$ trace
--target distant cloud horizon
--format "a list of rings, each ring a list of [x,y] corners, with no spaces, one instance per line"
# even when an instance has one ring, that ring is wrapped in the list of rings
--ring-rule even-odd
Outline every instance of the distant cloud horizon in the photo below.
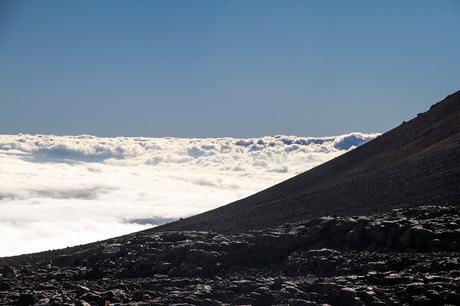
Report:
[[[0,135],[0,230],[1,256],[39,251],[90,242],[129,233],[202,212],[244,197],[261,190],[342,154],[377,137],[379,133],[351,133],[343,135],[326,137],[271,136],[256,138],[163,138],[129,137],[104,138],[87,135],[73,136],[35,135],[22,134],[12,135]]]

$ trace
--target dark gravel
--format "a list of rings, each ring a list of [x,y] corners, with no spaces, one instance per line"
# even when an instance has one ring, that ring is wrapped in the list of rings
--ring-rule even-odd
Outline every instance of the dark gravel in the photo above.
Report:
[[[385,214],[349,217],[329,217],[316,218],[263,230],[252,231],[242,234],[223,234],[191,231],[154,233],[146,231],[87,245],[60,250],[0,259],[0,305],[104,305],[107,300],[113,305],[273,305],[317,305],[321,304],[340,305],[460,305],[460,225],[459,208],[454,206],[423,206],[397,209]]]

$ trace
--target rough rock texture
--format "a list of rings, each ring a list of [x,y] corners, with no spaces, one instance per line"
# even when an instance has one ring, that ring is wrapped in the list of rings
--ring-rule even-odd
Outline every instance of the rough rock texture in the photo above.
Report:
[[[295,177],[246,198],[204,213],[159,227],[157,231],[174,230],[208,230],[227,233],[244,232],[248,230],[269,227],[308,218],[334,214],[345,216],[386,212],[390,209],[406,205],[412,206],[443,203],[457,205],[460,198],[460,90],[433,106],[426,112],[367,143],[351,151]]]
[[[160,227],[100,242],[59,250],[0,259],[0,305],[104,305],[107,300],[110,304],[137,305],[322,305],[460,305],[460,92],[456,92],[414,119],[388,132],[367,144],[322,165],[245,199],[205,213]]]
[[[0,259],[0,304],[15,305],[103,305],[107,300],[113,304],[146,305],[176,304],[181,305],[272,305],[315,305],[327,303],[333,305],[389,305],[406,304],[423,305],[460,304],[460,219],[458,206],[420,206],[422,207],[396,209],[384,214],[348,217],[328,216],[240,234],[221,234],[213,232],[175,231],[153,233],[146,231],[87,245],[60,250]]]

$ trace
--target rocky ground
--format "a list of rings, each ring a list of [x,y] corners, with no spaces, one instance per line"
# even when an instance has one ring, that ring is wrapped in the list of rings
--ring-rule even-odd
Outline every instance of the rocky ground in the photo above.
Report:
[[[112,305],[163,305],[167,304],[190,305],[303,305],[329,304],[334,305],[390,305],[394,304],[433,305],[460,305],[460,220],[458,207],[424,206],[425,207],[396,209],[386,214],[350,217],[321,217],[263,230],[251,231],[244,234],[219,234],[211,232],[159,232],[145,231],[97,243],[56,251],[0,259],[0,305],[104,305],[107,300]]]

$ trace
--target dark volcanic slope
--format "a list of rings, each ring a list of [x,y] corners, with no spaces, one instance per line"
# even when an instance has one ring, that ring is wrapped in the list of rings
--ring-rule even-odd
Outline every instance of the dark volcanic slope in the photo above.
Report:
[[[364,214],[383,212],[395,207],[425,205],[429,203],[455,204],[460,198],[460,90],[433,106],[426,112],[356,149],[335,159],[263,191],[246,198],[207,212],[154,229],[155,231],[176,230],[210,230],[220,232],[239,232],[296,221],[305,218],[332,214],[341,215]]]
[[[113,305],[190,305],[334,305],[460,305],[460,91],[435,105],[427,112],[357,149],[325,164],[252,196],[212,211],[154,229],[80,246],[65,249],[0,259],[0,305],[106,305],[106,301]]]
[[[107,300],[112,305],[191,305],[206,306],[253,305],[257,306],[272,305],[312,306],[329,305],[351,306],[416,305],[460,305],[460,222],[458,206],[420,206],[415,208],[396,209],[385,214],[350,217],[323,217],[240,234],[221,234],[210,232],[162,232],[158,233],[140,232],[97,243],[60,250],[0,259],[0,305],[56,305],[103,306]]]

